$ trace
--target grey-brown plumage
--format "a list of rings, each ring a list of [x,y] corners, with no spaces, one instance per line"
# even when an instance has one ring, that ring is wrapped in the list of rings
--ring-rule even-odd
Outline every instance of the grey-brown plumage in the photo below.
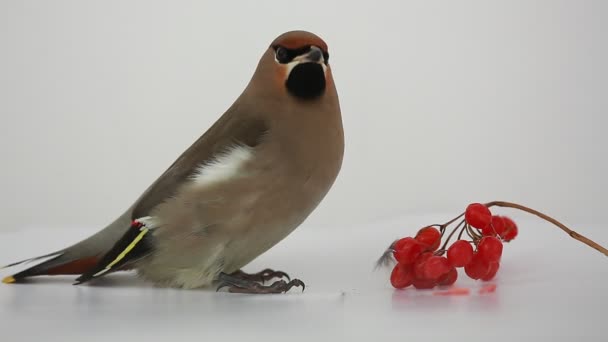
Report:
[[[216,123],[169,167],[119,219],[98,234],[57,254],[55,260],[34,267],[22,277],[51,273],[52,269],[94,256],[97,264],[79,272],[85,273],[81,281],[107,273],[98,271],[107,266],[99,263],[105,253],[107,261],[115,257],[125,246],[116,247],[121,238],[131,240],[126,234],[139,235],[129,230],[131,220],[142,222],[149,231],[142,239],[150,247],[141,248],[131,258],[128,253],[118,264],[122,269],[133,268],[144,278],[158,284],[175,287],[193,288],[208,285],[222,274],[232,274],[283,239],[306,219],[328,192],[339,172],[343,158],[344,142],[339,102],[329,64],[326,44],[316,35],[302,31],[292,31],[279,36],[264,53],[248,86]]]

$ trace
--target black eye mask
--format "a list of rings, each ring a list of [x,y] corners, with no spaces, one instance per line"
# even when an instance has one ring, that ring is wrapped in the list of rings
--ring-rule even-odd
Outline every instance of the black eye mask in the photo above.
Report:
[[[296,49],[289,49],[279,45],[273,47],[275,51],[275,56],[277,60],[282,64],[286,64],[292,61],[295,57],[306,54],[311,50],[311,45]],[[328,63],[329,55],[328,53],[324,51],[323,56],[326,65]]]

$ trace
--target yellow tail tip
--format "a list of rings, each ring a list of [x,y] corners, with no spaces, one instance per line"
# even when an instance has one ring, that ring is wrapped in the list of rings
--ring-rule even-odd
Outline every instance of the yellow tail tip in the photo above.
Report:
[[[2,279],[3,284],[4,283],[7,284],[14,283],[16,281],[14,277],[12,276],[8,276]]]

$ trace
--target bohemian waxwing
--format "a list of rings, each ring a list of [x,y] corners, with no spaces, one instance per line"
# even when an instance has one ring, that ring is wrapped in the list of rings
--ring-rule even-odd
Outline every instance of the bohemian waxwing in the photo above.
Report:
[[[250,82],[231,107],[146,190],[125,213],[101,231],[66,249],[6,266],[14,266],[26,261],[51,259],[3,279],[5,283],[17,282],[25,278],[39,275],[80,274],[76,285],[115,271],[135,269],[142,278],[163,286],[186,288],[196,288],[219,282],[221,287],[227,286],[230,292],[261,293],[287,292],[293,286],[305,286],[300,280],[277,281],[265,287],[261,281],[288,276],[284,273],[268,269],[256,274],[249,274],[239,270],[287,236],[306,219],[328,192],[339,172],[343,160],[344,140],[339,101],[332,76],[327,45],[321,38],[309,32],[293,31],[279,35],[263,54]]]

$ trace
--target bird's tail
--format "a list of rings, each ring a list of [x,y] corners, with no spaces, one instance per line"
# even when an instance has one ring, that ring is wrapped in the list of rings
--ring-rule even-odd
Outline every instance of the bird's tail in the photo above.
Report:
[[[0,267],[0,270],[3,269],[12,267],[31,262],[37,261],[41,259],[53,257],[55,257],[62,253],[60,251],[52,253],[36,257],[30,258],[16,262]]]
[[[79,242],[65,249],[55,252],[9,264],[0,269],[12,267],[27,263],[41,260],[45,258],[49,259],[10,276],[5,277],[1,282],[8,283],[18,282],[31,277],[43,275],[60,275],[83,274],[95,267],[103,255],[112,248],[116,241],[120,239],[129,228],[131,208],[117,219],[102,230],[86,239]]]
[[[63,257],[65,253],[60,251],[42,256],[24,260],[2,267],[5,268],[16,266],[28,262],[30,262],[42,259],[46,257],[50,257],[50,259],[7,277],[3,278],[2,283],[12,283],[21,281],[26,278],[42,275],[56,275],[79,274],[86,272],[90,268],[94,267],[97,262],[98,256],[83,257],[79,259],[68,261]]]

